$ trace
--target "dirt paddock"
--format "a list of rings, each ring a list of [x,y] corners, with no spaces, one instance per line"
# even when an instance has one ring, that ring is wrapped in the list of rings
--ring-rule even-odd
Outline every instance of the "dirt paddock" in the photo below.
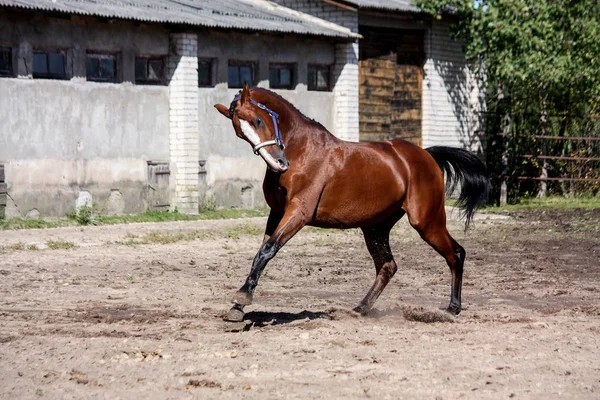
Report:
[[[473,229],[464,234],[460,222],[450,221],[451,232],[467,251],[462,314],[455,319],[440,311],[449,301],[450,274],[442,259],[420,239],[404,219],[395,227],[391,242],[400,269],[369,315],[362,318],[351,311],[372,284],[375,271],[359,231],[302,230],[268,266],[243,323],[222,322],[233,293],[243,282],[261,239],[265,219],[164,223],[0,232],[0,397],[10,399],[27,398],[72,399],[95,398],[118,399],[252,398],[397,399],[549,399],[600,399],[600,209],[519,213],[502,218],[480,214]]]

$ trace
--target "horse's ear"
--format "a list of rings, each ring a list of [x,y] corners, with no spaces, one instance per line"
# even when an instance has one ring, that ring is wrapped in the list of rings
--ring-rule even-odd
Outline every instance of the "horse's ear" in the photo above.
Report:
[[[245,82],[241,93],[241,101],[240,99],[241,105],[243,105],[247,102],[250,97],[249,88],[247,84],[247,82]]]
[[[220,113],[229,119],[233,118],[232,117],[228,108],[224,105],[220,104],[216,104],[215,107]]]

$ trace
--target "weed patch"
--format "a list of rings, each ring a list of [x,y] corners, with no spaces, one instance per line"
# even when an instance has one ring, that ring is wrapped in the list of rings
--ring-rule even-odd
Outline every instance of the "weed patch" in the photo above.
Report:
[[[69,241],[58,240],[56,241],[52,240],[48,240],[46,243],[49,249],[55,250],[62,249],[73,249],[77,247],[78,246],[74,243]]]

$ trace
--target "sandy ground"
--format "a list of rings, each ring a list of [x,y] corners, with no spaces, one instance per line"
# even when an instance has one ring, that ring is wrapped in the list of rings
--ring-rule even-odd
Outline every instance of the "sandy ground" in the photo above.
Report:
[[[223,322],[232,295],[243,282],[262,237],[265,219],[129,225],[0,232],[0,397],[7,399],[70,399],[97,398],[116,399],[255,398],[382,399],[600,399],[600,210],[576,211],[519,213],[503,218],[480,218],[466,235],[458,222],[450,221],[451,232],[467,251],[462,314],[454,319],[438,310],[448,303],[450,274],[443,260],[421,240],[404,219],[394,229],[391,243],[400,269],[369,316],[361,317],[350,311],[371,286],[375,271],[359,231],[302,230],[268,266],[243,323]],[[75,243],[76,248],[52,250],[50,241]]]

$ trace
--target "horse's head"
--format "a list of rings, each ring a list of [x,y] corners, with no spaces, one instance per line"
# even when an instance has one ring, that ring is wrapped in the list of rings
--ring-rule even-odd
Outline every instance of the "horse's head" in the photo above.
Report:
[[[218,111],[226,117],[232,120],[233,126],[237,136],[242,139],[248,142],[253,148],[254,153],[260,155],[267,164],[269,168],[275,172],[284,173],[289,167],[289,163],[283,151],[284,146],[278,124],[278,114],[268,108],[262,104],[250,98],[250,91],[247,84],[245,83],[240,95],[235,97],[228,109],[225,105],[219,104],[214,105]]]

